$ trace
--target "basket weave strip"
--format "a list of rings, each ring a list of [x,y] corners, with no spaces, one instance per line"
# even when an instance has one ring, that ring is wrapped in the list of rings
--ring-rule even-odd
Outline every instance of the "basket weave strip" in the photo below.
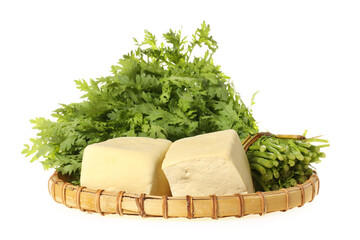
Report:
[[[70,185],[70,183],[66,183],[68,182],[64,183],[62,186],[61,193],[62,205],[63,203],[66,207],[67,206],[66,202],[66,198],[65,194],[67,184],[68,185]]]
[[[299,185],[296,186],[299,187],[301,194],[301,203],[299,207],[302,207],[305,203],[305,192],[303,186],[299,184]]]
[[[187,212],[187,218],[190,219],[194,218],[194,204],[193,197],[188,195],[186,196]]]
[[[100,200],[101,195],[104,190],[100,189],[98,189],[95,194],[95,211],[102,215],[104,215],[104,214],[101,209]]]
[[[142,217],[145,217],[146,215],[144,208],[145,194],[143,193],[141,193],[139,198],[135,198],[136,203],[138,210],[138,215]]]
[[[277,190],[264,193],[262,192],[247,194],[238,194],[226,196],[194,196],[178,197],[156,196],[141,194],[134,194],[122,192],[111,192],[100,190],[95,190],[73,185],[61,179],[56,172],[49,178],[49,186],[50,194],[56,202],[60,203],[72,208],[77,208],[83,211],[92,212],[97,212],[101,214],[138,215],[143,217],[147,216],[168,218],[175,217],[195,218],[204,217],[211,217],[215,219],[223,217],[240,217],[251,214],[263,214],[276,211],[285,211],[292,208],[301,206],[308,202],[312,201],[318,193],[319,185],[319,179],[315,173],[304,183],[291,188]]]
[[[218,219],[218,200],[216,195],[210,195],[210,196],[212,200],[212,209],[213,209],[212,213],[211,218],[216,219]]]
[[[162,202],[163,216],[166,220],[168,217],[168,197],[166,196],[162,196],[163,201]]]
[[[81,191],[87,187],[83,186],[80,186],[82,187],[78,187],[78,190],[77,188],[75,195],[76,193],[75,197],[76,196],[75,200],[76,204],[76,208],[77,208],[82,211],[84,212],[85,210],[81,208],[80,201],[80,199]]]
[[[116,203],[116,213],[120,215],[121,217],[123,214],[123,210],[122,206],[123,198],[125,191],[121,191],[117,194]]]
[[[290,201],[290,193],[288,189],[284,188],[282,189],[281,190],[286,194],[285,209],[281,211],[287,211],[289,209]],[[312,188],[314,188],[314,184],[312,180],[311,182]]]
[[[261,212],[258,214],[261,216],[267,213],[267,203],[265,198],[265,194],[262,192],[256,192],[256,194],[258,194],[260,198],[261,202]]]
[[[244,199],[243,195],[239,194],[235,194],[235,195],[238,199],[239,213],[240,214],[236,215],[236,217],[240,217],[244,216]]]

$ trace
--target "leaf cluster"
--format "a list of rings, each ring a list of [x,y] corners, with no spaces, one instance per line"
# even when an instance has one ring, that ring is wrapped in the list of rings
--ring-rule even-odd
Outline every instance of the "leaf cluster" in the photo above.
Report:
[[[326,156],[324,152],[321,152],[321,148],[330,146],[329,144],[317,145],[312,145],[315,141],[328,143],[328,140],[314,138],[310,139],[299,140],[280,138],[272,135],[270,136],[262,136],[250,146],[247,152],[247,156],[249,161],[253,180],[254,180],[255,191],[264,191],[277,190],[283,188],[288,188],[305,182],[313,173],[315,168],[311,165],[321,162],[320,158],[324,158]]]
[[[125,55],[119,60],[118,64],[111,67],[111,75],[87,81],[83,80],[75,80],[77,88],[83,92],[82,101],[78,103],[64,104],[58,109],[53,112],[54,121],[43,118],[36,118],[31,120],[35,129],[39,130],[36,138],[30,139],[31,145],[25,145],[23,152],[28,156],[33,155],[31,161],[40,160],[45,169],[54,168],[64,174],[72,175],[75,180],[79,180],[83,150],[87,145],[112,138],[130,136],[140,136],[156,138],[165,138],[173,141],[182,138],[210,132],[228,129],[233,129],[237,131],[241,139],[258,131],[256,123],[249,109],[244,105],[229,78],[220,70],[220,66],[214,64],[213,56],[218,48],[218,44],[210,34],[210,26],[204,22],[195,32],[190,40],[182,36],[180,31],[170,30],[163,35],[164,42],[159,43],[152,33],[145,31],[145,36],[142,42],[135,39],[136,49]],[[201,57],[194,54],[196,48],[206,48]]]

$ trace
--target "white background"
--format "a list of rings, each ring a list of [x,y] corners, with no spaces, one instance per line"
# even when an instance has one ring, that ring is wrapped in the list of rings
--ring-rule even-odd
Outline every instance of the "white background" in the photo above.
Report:
[[[42,239],[126,239],[217,239],[226,237],[234,239],[316,239],[327,237],[342,237],[349,240],[359,235],[357,217],[359,213],[359,170],[360,164],[358,136],[359,132],[359,106],[360,52],[360,8],[357,1],[157,1],[0,1],[0,100],[1,182],[0,201],[1,235],[9,239],[31,238]],[[48,194],[47,181],[53,171],[44,172],[39,162],[32,163],[20,153],[25,143],[36,134],[28,119],[42,116],[47,117],[62,103],[78,102],[81,94],[75,87],[74,80],[95,78],[110,75],[110,66],[116,64],[120,58],[134,48],[133,37],[142,39],[144,29],[148,29],[159,37],[170,28],[183,30],[186,35],[193,33],[203,20],[210,24],[212,34],[219,44],[219,49],[214,58],[225,73],[231,77],[244,102],[249,105],[253,93],[259,90],[253,110],[261,130],[276,133],[302,134],[308,128],[308,136],[324,135],[331,142],[331,147],[326,150],[327,158],[317,166],[321,184],[320,193],[313,202],[286,212],[273,213],[263,216],[248,216],[240,219],[230,218],[215,221],[210,219],[191,220],[183,219],[142,219],[138,217],[101,216],[97,214],[86,214],[54,202]]]

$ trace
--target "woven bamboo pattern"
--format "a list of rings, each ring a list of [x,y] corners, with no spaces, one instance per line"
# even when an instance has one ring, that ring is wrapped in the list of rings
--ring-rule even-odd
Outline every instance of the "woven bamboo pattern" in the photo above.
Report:
[[[48,184],[49,192],[55,202],[61,203],[70,208],[76,208],[82,211],[98,213],[102,215],[108,214],[129,215],[138,215],[142,217],[161,217],[165,218],[182,217],[190,219],[194,218],[209,217],[215,219],[226,217],[241,217],[252,214],[257,214],[262,215],[277,211],[286,211],[295,207],[301,207],[306,203],[312,201],[319,192],[319,179],[316,173],[311,176],[305,183],[289,188],[266,192],[259,192],[247,194],[238,194],[223,196],[188,196],[180,197],[147,195],[143,193],[127,193],[123,191],[117,192],[110,192],[99,189],[89,189],[83,186],[75,186],[68,182],[66,177],[56,172],[50,178]],[[243,145],[246,150],[257,138],[271,133],[260,133],[253,136],[250,136],[243,141]],[[300,135],[275,135],[278,137],[300,139],[305,139]]]

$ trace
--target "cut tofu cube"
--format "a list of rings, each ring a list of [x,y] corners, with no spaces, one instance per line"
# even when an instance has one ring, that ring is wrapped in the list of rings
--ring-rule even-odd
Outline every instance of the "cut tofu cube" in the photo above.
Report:
[[[233,130],[226,130],[224,131],[210,133],[182,139],[175,141],[170,147],[162,164],[162,168],[169,182],[171,190],[173,196],[182,196],[189,195],[193,196],[224,195],[232,195],[236,193],[252,193],[254,190],[249,163],[237,132]]]
[[[80,184],[92,189],[103,189],[109,191],[125,191],[131,193],[142,193],[154,195],[169,195],[171,194],[168,182],[161,168],[162,162],[167,151],[172,142],[164,139],[157,139],[142,137],[121,137],[90,145],[85,148],[83,156]]]

